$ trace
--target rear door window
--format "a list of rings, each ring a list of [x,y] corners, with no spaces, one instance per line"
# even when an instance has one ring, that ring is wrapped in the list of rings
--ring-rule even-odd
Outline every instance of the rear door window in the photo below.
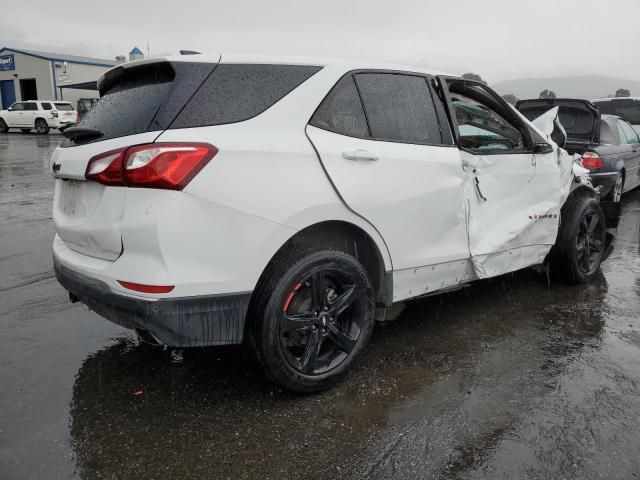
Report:
[[[422,144],[442,144],[442,137],[435,109],[426,78],[421,76],[391,73],[367,73],[355,74],[356,83],[362,98],[372,137],[383,140]]]
[[[55,106],[57,110],[62,111],[73,111],[74,109],[72,105],[67,103],[55,103]]]
[[[24,110],[27,111],[36,111],[38,110],[38,106],[36,103],[30,102],[28,103],[24,103]]]
[[[173,122],[170,129],[219,125],[239,122],[255,117],[273,105],[322,68],[317,66],[254,64],[221,64],[216,68]]]
[[[313,126],[341,134],[354,137],[369,137],[370,135],[363,107],[354,81],[353,76],[349,75],[342,78],[334,87],[322,102],[313,116],[310,122]]]
[[[618,120],[618,124],[624,134],[624,136],[626,139],[626,143],[631,144],[635,144],[639,143],[638,135],[630,124],[624,121]]]

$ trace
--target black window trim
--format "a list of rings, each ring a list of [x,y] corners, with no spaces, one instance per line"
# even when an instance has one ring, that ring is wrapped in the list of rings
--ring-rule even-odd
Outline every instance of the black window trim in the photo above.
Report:
[[[438,76],[446,101],[446,106],[456,145],[459,149],[473,155],[480,156],[503,155],[530,155],[534,154],[532,133],[528,125],[518,118],[514,111],[511,115],[511,106],[499,95],[482,82],[466,79],[459,77],[444,75]],[[514,127],[517,127],[527,143],[528,148],[524,150],[485,150],[479,151],[469,149],[460,145],[460,135],[455,116],[454,108],[448,86],[446,81],[453,81],[479,87],[483,89],[492,96],[494,100],[504,108],[510,114],[504,118],[513,124],[516,119]],[[504,116],[500,111],[496,113]]]
[[[430,81],[434,76],[425,73],[400,70],[384,69],[355,69],[344,73],[329,89],[316,108],[307,122],[307,125],[350,138],[355,138],[365,140],[414,145],[441,147],[458,147],[454,141],[451,135],[446,137],[443,128],[443,123],[435,103],[434,94]],[[418,142],[411,142],[377,137],[371,136],[371,130],[367,112],[355,75],[364,73],[379,74],[391,74],[422,77],[426,82],[430,96],[438,122],[438,126],[442,139],[442,143]],[[318,126],[311,123],[313,118],[323,102],[333,90],[347,76],[351,76],[357,90],[367,125],[370,135],[367,137],[356,135],[346,135],[345,133],[328,128]],[[444,143],[449,139],[452,143]]]

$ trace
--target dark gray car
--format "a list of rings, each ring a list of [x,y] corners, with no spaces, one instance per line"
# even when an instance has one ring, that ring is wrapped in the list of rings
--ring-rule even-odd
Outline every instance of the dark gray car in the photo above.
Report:
[[[533,120],[555,106],[559,106],[559,118],[567,134],[567,142],[564,148],[571,153],[581,154],[584,166],[590,170],[594,186],[601,186],[601,198],[618,202],[622,194],[640,185],[640,138],[630,123],[617,116],[601,114],[600,109],[587,100],[577,99],[535,99],[518,101],[516,108],[528,119]]]

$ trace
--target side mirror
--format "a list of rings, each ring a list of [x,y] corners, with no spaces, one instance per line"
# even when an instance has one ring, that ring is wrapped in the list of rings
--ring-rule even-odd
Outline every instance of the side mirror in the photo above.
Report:
[[[14,110],[10,107],[6,110],[11,111],[12,111]]]
[[[535,155],[536,154],[545,154],[552,153],[553,149],[551,145],[546,143],[536,143],[533,150]]]

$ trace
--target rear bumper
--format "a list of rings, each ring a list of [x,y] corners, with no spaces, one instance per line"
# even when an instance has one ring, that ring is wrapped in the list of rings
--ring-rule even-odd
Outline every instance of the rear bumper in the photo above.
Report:
[[[594,173],[589,173],[594,187],[601,187],[600,192],[600,198],[608,198],[615,184],[618,174],[617,170],[612,172]]]
[[[153,338],[157,343],[175,347],[197,347],[219,345],[237,344],[242,343],[246,314],[252,292],[203,296],[163,298],[155,300],[148,300],[126,296],[116,293],[105,283],[77,272],[63,265],[54,258],[54,270],[59,283],[75,297],[100,315],[123,327],[136,330],[143,338]]]

